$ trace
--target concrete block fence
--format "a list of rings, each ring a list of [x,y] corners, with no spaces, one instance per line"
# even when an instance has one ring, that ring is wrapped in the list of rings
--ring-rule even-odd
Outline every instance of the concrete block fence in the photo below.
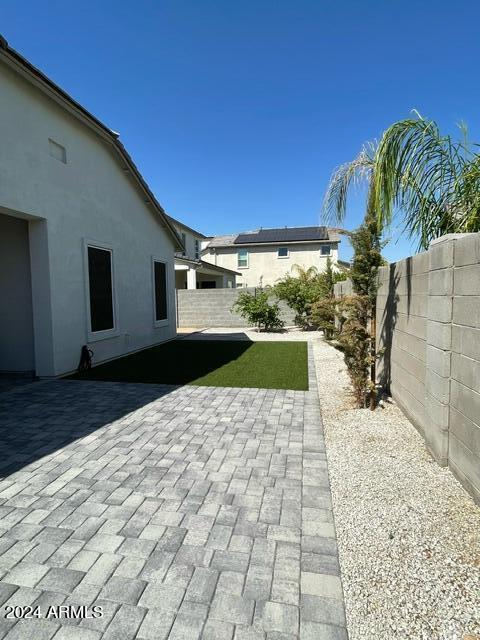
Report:
[[[383,351],[377,368],[378,382],[387,390],[424,437],[429,450],[440,465],[449,467],[469,492],[480,502],[480,233],[470,234],[451,234],[434,241],[427,251],[381,268],[379,274],[379,286],[377,298],[377,337],[378,349]],[[344,282],[342,291],[336,284],[336,296],[347,295],[350,291]]]
[[[236,289],[225,288],[221,289],[201,289],[193,290],[183,289],[177,290],[177,324],[179,328],[247,327],[248,324],[245,319],[235,313],[231,312],[232,307],[241,292],[255,293],[256,288],[242,288]],[[293,325],[295,314],[283,301],[277,301],[280,307],[282,320],[288,325]]]

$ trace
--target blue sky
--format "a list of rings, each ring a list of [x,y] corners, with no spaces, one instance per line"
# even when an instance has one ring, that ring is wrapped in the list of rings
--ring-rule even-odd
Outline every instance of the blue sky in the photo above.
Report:
[[[413,108],[438,121],[445,132],[453,132],[458,121],[467,121],[473,139],[480,140],[480,85],[478,81],[480,5],[479,1],[357,0],[243,0],[237,3],[230,0],[86,0],[82,2],[2,0],[0,7],[0,31],[13,46],[119,134],[163,206],[172,215],[207,234],[227,233],[258,227],[319,224],[322,200],[332,169],[355,156],[365,141],[376,138],[392,121],[407,117]],[[383,253],[391,260],[411,254],[412,246],[397,229],[391,230],[392,240]],[[364,215],[361,195],[352,198],[345,226],[354,229]],[[345,246],[341,257],[348,258],[351,252]]]

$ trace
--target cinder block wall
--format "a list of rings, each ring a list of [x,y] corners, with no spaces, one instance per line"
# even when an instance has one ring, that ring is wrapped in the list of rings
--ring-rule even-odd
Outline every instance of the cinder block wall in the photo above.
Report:
[[[476,500],[480,503],[480,233],[472,234],[447,235],[434,242],[428,251],[380,269],[377,302],[377,344],[380,354],[377,369],[378,381],[391,395],[423,436],[430,451],[440,465],[449,467]],[[336,295],[346,294],[336,284]]]
[[[190,328],[223,327],[247,327],[248,323],[239,315],[230,311],[241,292],[249,291],[251,293],[255,293],[255,288],[226,289],[201,289],[193,290],[183,289],[177,290],[177,324],[179,328],[186,327]],[[293,325],[295,314],[284,302],[280,301],[281,317],[286,325]]]
[[[425,389],[427,316],[428,260],[427,254],[420,254],[379,269],[379,285],[377,297],[377,337],[378,349],[383,352],[378,361],[377,374],[381,386],[389,392],[416,426],[423,432],[426,419],[426,398]]]
[[[467,237],[456,241],[454,247],[453,289],[452,308],[449,421],[449,464],[463,484],[480,500],[480,234],[471,234]]]

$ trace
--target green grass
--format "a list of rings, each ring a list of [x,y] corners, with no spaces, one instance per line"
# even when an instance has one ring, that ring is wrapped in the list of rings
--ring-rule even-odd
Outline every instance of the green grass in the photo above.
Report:
[[[89,371],[69,376],[73,379],[170,384],[179,385],[186,384],[208,386],[268,388],[279,389],[308,390],[307,342],[263,342],[212,340],[189,340],[183,339],[166,343],[95,367]]]

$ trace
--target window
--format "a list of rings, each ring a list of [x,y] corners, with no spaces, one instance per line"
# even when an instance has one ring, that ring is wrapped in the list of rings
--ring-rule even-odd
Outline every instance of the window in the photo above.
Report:
[[[200,259],[200,253],[199,240],[197,239],[195,239],[195,259]]]
[[[289,247],[279,247],[277,253],[278,258],[287,258],[289,257],[288,248]]]
[[[113,293],[112,270],[112,250],[96,247],[88,246],[88,272],[91,332],[105,331],[114,329],[114,312]]]
[[[322,256],[329,256],[331,253],[331,246],[328,244],[323,244],[325,245],[321,245],[321,247],[320,252]]]
[[[154,260],[154,285],[155,307],[155,321],[167,320],[167,282],[166,263]]]
[[[66,148],[61,145],[57,143],[51,139],[49,139],[49,152],[50,156],[60,161],[61,162],[66,164]]]
[[[186,254],[186,235],[183,231],[181,234],[182,242],[185,248],[182,251],[182,256],[185,256]]]
[[[238,260],[237,264],[238,268],[247,268],[249,259],[248,250],[244,249],[240,249],[238,252]]]

